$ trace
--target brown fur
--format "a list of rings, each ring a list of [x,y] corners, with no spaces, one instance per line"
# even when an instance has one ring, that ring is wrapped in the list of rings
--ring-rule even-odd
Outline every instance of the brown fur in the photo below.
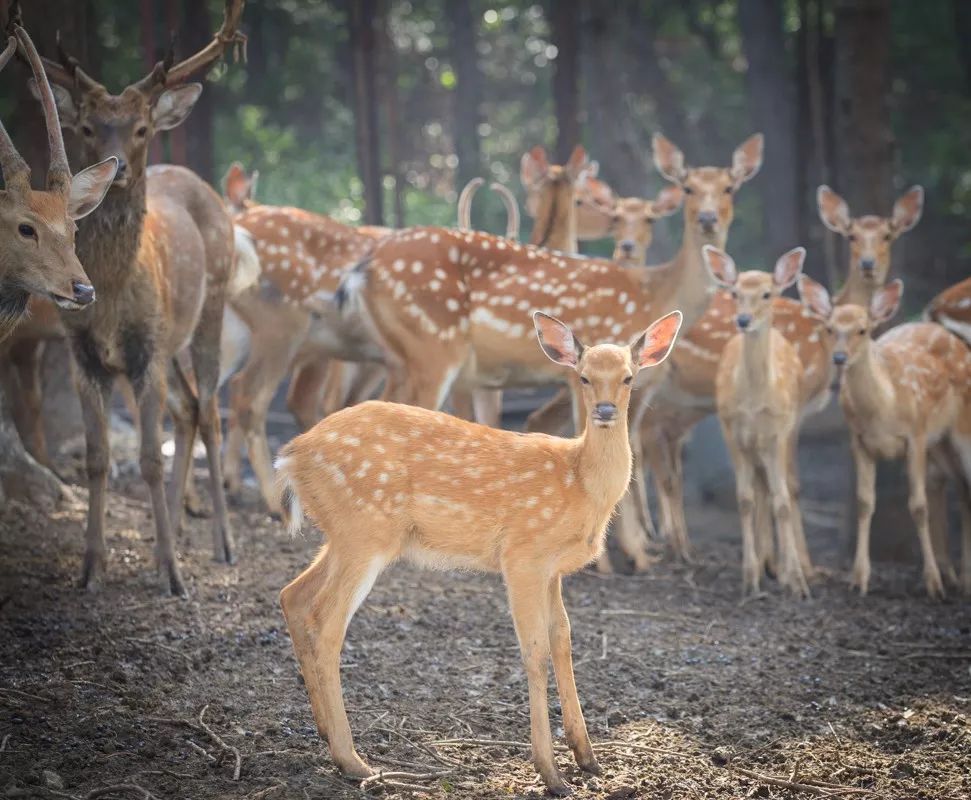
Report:
[[[569,625],[560,590],[561,577],[577,570],[602,553],[608,519],[630,480],[631,456],[626,425],[631,380],[640,367],[652,366],[664,360],[681,323],[679,313],[660,320],[630,346],[600,345],[584,351],[567,327],[537,314],[540,341],[549,357],[583,375],[582,404],[591,422],[580,437],[571,440],[492,429],[429,410],[372,402],[336,413],[282,448],[279,469],[293,529],[299,527],[303,509],[328,539],[314,563],[281,592],[281,602],[319,731],[341,771],[352,777],[367,777],[373,770],[357,755],[343,704],[338,658],[347,624],[381,571],[398,558],[437,568],[457,567],[502,573],[528,676],[533,760],[549,790],[562,795],[567,788],[555,765],[548,717],[547,672],[551,654],[560,695],[567,739],[581,768],[599,773],[576,693],[570,653]]]

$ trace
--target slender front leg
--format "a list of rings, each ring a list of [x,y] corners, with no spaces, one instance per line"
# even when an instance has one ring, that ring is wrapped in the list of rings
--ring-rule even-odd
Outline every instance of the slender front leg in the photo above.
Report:
[[[602,771],[594,755],[579,701],[573,668],[570,624],[562,597],[561,576],[556,576],[550,583],[550,642],[554,672],[560,697],[564,728],[568,742],[581,769],[599,776]]]
[[[198,412],[198,405],[192,389],[187,380],[177,359],[173,359],[170,372],[169,391],[167,397],[168,409],[174,425],[175,443],[171,480],[169,486],[169,519],[176,539],[181,534],[184,499],[187,483],[191,478],[192,452],[197,428]]]
[[[852,436],[851,443],[857,479],[857,534],[856,551],[850,584],[859,589],[862,596],[867,594],[871,569],[869,554],[869,545],[871,522],[875,506],[875,491],[876,465],[874,460],[857,437]]]
[[[793,526],[796,548],[799,555],[803,573],[807,580],[811,580],[815,573],[805,536],[804,526],[800,509],[801,484],[798,461],[798,441],[799,433],[797,428],[790,442],[787,456],[788,466],[789,493],[795,513],[793,520]]]
[[[737,501],[742,535],[743,555],[742,571],[743,575],[743,595],[757,594],[760,590],[761,564],[757,552],[754,525],[754,501],[755,468],[750,459],[735,446],[730,427],[724,425],[723,430],[735,471]]]
[[[229,381],[229,403],[230,413],[228,422],[223,467],[224,484],[227,493],[233,495],[240,491],[241,485],[241,465],[245,442],[245,432],[241,423],[242,414],[248,414],[248,402],[243,395],[243,391],[238,374]]]
[[[918,534],[922,554],[924,579],[928,593],[931,597],[940,598],[944,597],[944,590],[931,539],[928,519],[926,489],[927,451],[926,437],[921,436],[910,437],[907,446],[907,462],[910,493],[909,506]]]
[[[110,456],[107,417],[113,382],[110,378],[98,386],[86,377],[80,382],[80,397],[85,428],[86,452],[86,464],[89,494],[89,501],[85,539],[85,550],[80,581],[80,587],[88,589],[96,589],[106,568],[106,550],[104,536],[107,477]]]
[[[789,496],[786,447],[784,442],[779,442],[776,447],[764,454],[763,459],[765,471],[777,533],[781,566],[779,578],[781,584],[797,597],[805,598],[809,596],[809,588],[802,567],[795,540],[793,517],[800,512],[793,505]]]
[[[517,572],[514,568],[504,570],[511,610],[528,680],[529,692],[532,755],[535,766],[549,790],[555,795],[564,796],[570,792],[570,788],[563,780],[554,761],[548,709],[547,684],[550,649],[550,595],[548,591],[537,591],[537,574],[523,569]]]
[[[141,428],[140,467],[142,476],[150,491],[156,530],[156,562],[162,588],[174,595],[184,596],[187,592],[177,564],[169,520],[163,481],[163,467],[161,451],[161,419],[165,393],[165,381],[161,376],[149,375],[139,401]]]

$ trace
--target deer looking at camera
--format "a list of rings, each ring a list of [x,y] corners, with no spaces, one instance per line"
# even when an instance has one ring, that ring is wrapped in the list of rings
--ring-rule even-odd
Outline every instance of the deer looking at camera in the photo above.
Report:
[[[733,303],[729,292],[718,291],[705,314],[680,338],[678,349],[673,353],[670,381],[659,390],[644,421],[639,438],[656,483],[660,528],[676,557],[689,561],[691,552],[684,515],[682,454],[684,438],[697,423],[715,411],[716,375],[726,342],[735,335]],[[891,264],[891,244],[902,234],[914,228],[922,215],[923,189],[916,185],[896,200],[891,216],[852,216],[845,201],[827,186],[821,186],[817,193],[818,212],[825,225],[846,238],[849,248],[849,273],[836,302],[867,305],[873,293],[885,283]],[[797,300],[780,296],[773,301],[773,324],[795,347],[804,368],[803,417],[819,411],[829,403],[832,367],[819,321],[808,315]],[[796,517],[796,536],[807,577],[812,571],[800,521]],[[792,464],[790,490],[798,504],[799,484],[797,466]],[[771,552],[764,552],[767,562],[771,560]]]
[[[779,582],[796,596],[807,597],[809,592],[796,543],[794,519],[800,512],[790,493],[789,471],[797,444],[803,368],[795,348],[773,325],[773,302],[799,278],[807,251],[798,247],[779,258],[772,273],[754,270],[739,273],[732,258],[718,248],[704,247],[705,260],[719,286],[730,292],[735,310],[735,322],[739,332],[726,344],[716,376],[716,402],[718,415],[735,470],[737,497],[742,530],[743,552],[743,592],[757,595],[764,566],[756,548],[755,521],[758,512],[775,518],[780,558]],[[759,472],[768,492],[759,492]]]
[[[892,318],[899,308],[903,285],[899,278],[876,292],[867,307],[854,304],[834,306],[826,289],[804,275],[798,287],[805,306],[825,322],[825,334],[834,364],[840,374],[840,403],[849,428],[857,479],[857,542],[851,582],[863,595],[868,592],[870,575],[869,542],[871,520],[875,505],[876,460],[906,457],[910,495],[909,506],[918,534],[923,561],[924,582],[929,596],[941,598],[945,592],[930,535],[926,483],[929,456],[949,466],[956,481],[962,509],[964,589],[971,590],[971,381],[971,351],[962,340],[938,324],[921,322],[900,325],[872,340],[872,331]]]
[[[31,67],[42,107],[48,136],[50,157],[45,190],[32,190],[30,169],[18,152],[5,128],[0,123],[0,161],[5,187],[0,194],[0,341],[6,339],[26,313],[30,295],[48,299],[66,311],[84,308],[95,300],[96,293],[75,252],[75,222],[91,213],[103,199],[118,166],[117,159],[110,157],[72,176],[67,159],[54,97],[35,47],[23,27],[15,26],[0,57],[0,70],[8,63],[20,46]]]
[[[183,490],[197,428],[206,447],[214,509],[213,554],[217,561],[231,562],[233,553],[219,460],[220,429],[216,393],[219,370],[219,342],[226,291],[233,269],[233,230],[220,197],[197,176],[181,167],[147,167],[148,144],[156,132],[176,127],[186,118],[202,91],[202,85],[184,83],[192,74],[209,69],[228,47],[241,40],[237,32],[243,0],[227,0],[222,26],[210,44],[179,64],[171,56],[116,96],[82,70],[77,61],[62,54],[62,62],[43,61],[48,76],[55,85],[62,126],[77,132],[86,159],[117,157],[119,169],[102,205],[80,223],[77,239],[78,255],[86,265],[99,296],[98,302],[63,319],[80,370],[87,451],[89,507],[81,585],[95,587],[105,568],[104,526],[108,459],[108,406],[114,381],[122,377],[134,388],[140,419],[140,468],[150,490],[156,531],[156,558],[162,583],[173,595],[186,593],[176,560],[170,519],[180,525]],[[176,449],[169,512],[163,487],[161,420],[166,401],[175,423]],[[186,347],[191,355],[195,387],[175,357]]]
[[[533,761],[549,790],[560,795],[570,791],[555,765],[548,714],[547,671],[551,654],[560,697],[567,740],[582,770],[600,772],[582,715],[573,675],[569,624],[561,593],[561,579],[602,554],[607,524],[618,499],[627,491],[632,466],[626,419],[635,373],[664,362],[677,334],[682,316],[676,311],[655,322],[628,346],[606,344],[585,348],[565,324],[538,312],[533,317],[541,350],[557,367],[570,369],[580,380],[585,431],[576,439],[520,434],[482,426],[434,411],[373,401],[336,413],[284,446],[277,464],[290,531],[299,530],[305,512],[328,539],[313,564],[282,591],[280,599],[320,733],[339,768],[349,776],[363,778],[373,773],[355,750],[343,702],[339,673],[340,651],[348,623],[382,571],[398,558],[429,567],[455,567],[500,573],[504,579],[528,678]]]

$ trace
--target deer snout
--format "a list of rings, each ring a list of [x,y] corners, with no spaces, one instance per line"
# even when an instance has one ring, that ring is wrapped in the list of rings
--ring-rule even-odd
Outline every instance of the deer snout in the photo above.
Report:
[[[84,306],[94,302],[97,295],[93,286],[76,281],[72,281],[73,301],[79,305]]]
[[[635,248],[635,242],[628,239],[620,241],[619,245],[624,254],[628,255],[632,254]]]
[[[718,219],[716,212],[711,210],[703,210],[698,213],[698,221],[701,226],[708,230],[712,229],[716,226]]]
[[[871,257],[865,257],[860,260],[859,264],[861,269],[863,273],[869,275],[874,271],[875,267],[875,259]]]
[[[836,366],[844,366],[847,361],[847,353],[844,351],[835,351],[832,356],[833,362]]]
[[[600,402],[595,405],[593,412],[593,416],[596,421],[606,423],[615,421],[617,416],[617,407],[614,403],[608,402]]]
[[[738,328],[743,331],[748,329],[751,324],[752,320],[752,316],[747,313],[737,314],[736,323]]]

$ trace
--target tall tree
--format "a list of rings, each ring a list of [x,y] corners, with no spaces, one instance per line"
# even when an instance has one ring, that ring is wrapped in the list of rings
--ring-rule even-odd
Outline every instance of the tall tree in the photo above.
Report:
[[[579,20],[580,0],[555,0],[550,4],[551,39],[557,50],[553,73],[552,88],[557,127],[556,157],[560,163],[565,163],[574,147],[581,141],[579,82],[579,65],[580,31]]]
[[[476,45],[476,34],[477,30],[469,0],[451,0],[445,4],[449,38],[449,55],[456,78],[456,87],[452,94],[452,108],[454,123],[455,151],[458,158],[457,185],[461,187],[481,173],[481,158],[478,133],[478,127],[481,120],[482,76],[478,64]]]
[[[764,133],[767,141],[761,179],[758,184],[762,198],[764,258],[772,258],[789,249],[799,240],[798,151],[794,86],[795,82],[794,70],[787,55],[782,16],[782,4],[775,0],[747,0],[738,5],[739,23],[748,64],[746,83],[753,118],[756,128]]]
[[[175,129],[173,133],[182,131],[186,150],[184,163],[208,182],[213,183],[219,177],[215,175],[213,144],[214,111],[219,88],[212,81],[204,83],[204,89],[185,124]],[[189,54],[200,51],[211,39],[213,29],[205,3],[194,0],[182,0],[182,15],[179,39],[181,53]],[[179,157],[173,146],[173,161]]]
[[[359,173],[364,187],[365,219],[368,224],[383,225],[382,174],[380,163],[380,148],[378,110],[379,101],[377,96],[376,79],[378,57],[376,27],[379,17],[378,11],[379,0],[350,0],[349,29],[354,78],[354,104],[356,148]]]

